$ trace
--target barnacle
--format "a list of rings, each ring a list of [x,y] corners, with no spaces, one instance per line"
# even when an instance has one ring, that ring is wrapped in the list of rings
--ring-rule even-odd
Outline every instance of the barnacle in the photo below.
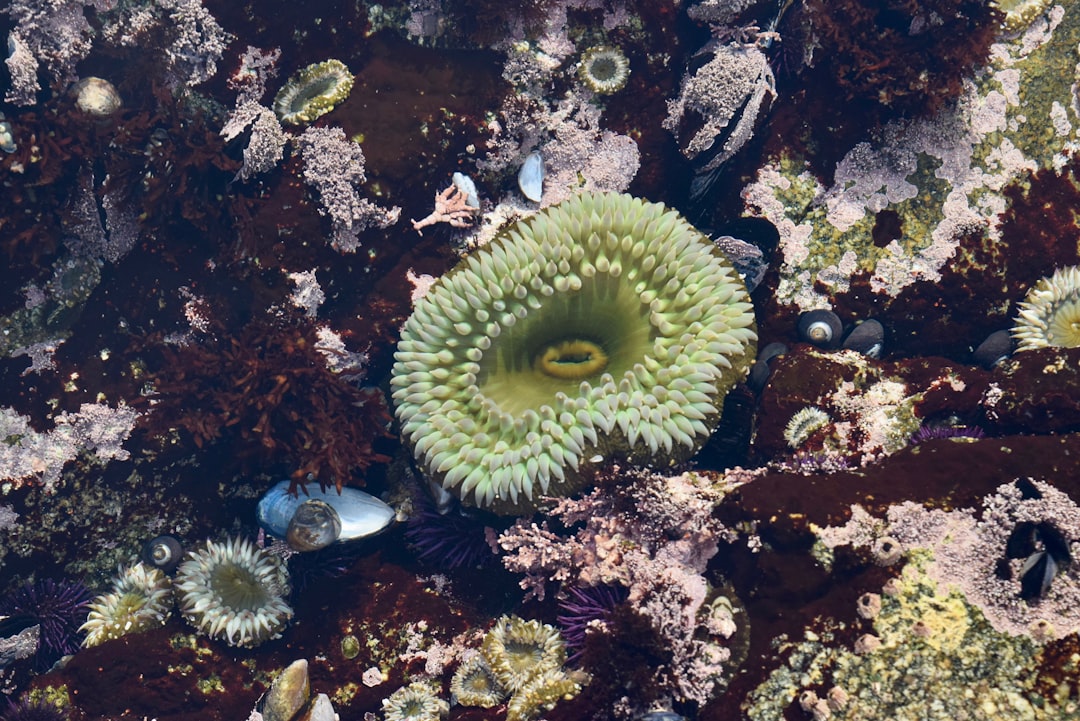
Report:
[[[736,272],[706,237],[665,206],[614,193],[584,193],[535,214],[443,276],[417,305],[402,331],[391,382],[401,432],[428,473],[464,501],[502,513],[526,512],[539,494],[566,495],[581,487],[584,467],[611,455],[662,466],[692,456],[717,422],[724,396],[745,374],[753,359],[756,337],[752,304]]]
[[[589,89],[598,94],[612,94],[622,89],[626,84],[630,71],[628,60],[622,52],[616,48],[608,46],[597,46],[584,51],[579,66],[578,73],[581,80]]]
[[[1011,332],[1019,351],[1050,347],[1080,348],[1080,265],[1057,269],[1052,276],[1039,280],[1029,291],[1025,299],[1019,306],[1020,311]]]
[[[273,108],[279,119],[284,123],[294,125],[309,123],[327,113],[347,98],[353,86],[353,76],[347,67],[340,61],[333,59],[307,66],[292,76],[276,95],[273,104]]]
[[[231,538],[219,544],[208,540],[203,547],[190,553],[177,572],[175,586],[182,614],[191,624],[211,637],[225,640],[232,646],[254,647],[266,640],[277,637],[294,613],[284,598],[290,590],[288,572],[278,557],[242,538]]]
[[[460,705],[486,708],[490,708],[502,702],[506,696],[506,692],[483,657],[478,654],[468,658],[462,662],[452,677],[450,688],[453,697]]]
[[[121,569],[109,592],[99,596],[91,602],[87,620],[79,630],[87,634],[82,646],[92,647],[130,633],[140,633],[164,625],[171,612],[172,590],[168,577],[159,569],[140,562],[132,566]]]
[[[446,701],[438,697],[431,685],[423,682],[414,682],[398,689],[382,702],[385,721],[438,721],[446,716],[449,711],[449,706]]]

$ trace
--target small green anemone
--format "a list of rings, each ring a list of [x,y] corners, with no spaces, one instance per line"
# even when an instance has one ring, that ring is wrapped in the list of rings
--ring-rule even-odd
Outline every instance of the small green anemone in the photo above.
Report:
[[[699,448],[716,424],[726,392],[744,376],[754,356],[756,337],[752,304],[736,271],[709,240],[666,206],[615,193],[583,193],[531,216],[445,274],[419,302],[402,331],[391,380],[398,421],[425,471],[464,501],[502,513],[527,513],[542,494],[565,495],[582,487],[585,467],[609,457],[662,466],[685,460]]]
[[[598,94],[612,94],[622,89],[627,83],[630,72],[629,62],[623,53],[616,48],[607,46],[596,46],[585,51],[580,62],[578,73],[582,82],[594,92]]]
[[[309,123],[327,113],[347,98],[353,86],[353,76],[347,67],[340,61],[332,59],[305,67],[295,74],[276,95],[273,104],[274,112],[283,123],[297,125]]]

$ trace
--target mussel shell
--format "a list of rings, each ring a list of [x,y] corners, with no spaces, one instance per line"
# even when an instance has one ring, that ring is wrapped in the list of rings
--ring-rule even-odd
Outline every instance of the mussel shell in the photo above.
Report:
[[[758,356],[750,371],[747,381],[747,385],[756,392],[760,393],[765,386],[771,372],[770,363],[774,358],[786,354],[788,349],[785,344],[777,342],[771,342],[759,351]]]
[[[884,328],[880,322],[874,319],[867,319],[852,329],[843,342],[843,349],[856,351],[871,358],[880,358],[884,347],[885,334]]]
[[[340,496],[334,488],[323,491],[313,486],[308,486],[306,496],[302,491],[298,498],[288,492],[290,481],[282,481],[269,490],[259,502],[257,509],[258,524],[269,533],[279,538],[286,538],[295,515],[302,505],[313,499],[325,503],[335,511],[340,524],[340,531],[337,540],[342,542],[354,540],[376,534],[390,525],[395,517],[394,509],[374,496],[354,488],[343,488]],[[308,512],[319,506],[308,506]]]
[[[830,310],[816,309],[804,313],[800,315],[797,326],[797,331],[800,339],[824,349],[834,349],[839,347],[843,328],[840,318]]]

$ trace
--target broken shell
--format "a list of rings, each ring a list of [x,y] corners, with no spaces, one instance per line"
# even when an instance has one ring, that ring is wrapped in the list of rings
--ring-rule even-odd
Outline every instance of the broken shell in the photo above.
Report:
[[[540,202],[542,195],[542,189],[544,177],[544,165],[542,156],[539,151],[532,151],[525,159],[518,173],[518,185],[523,195],[529,200],[535,202]]]

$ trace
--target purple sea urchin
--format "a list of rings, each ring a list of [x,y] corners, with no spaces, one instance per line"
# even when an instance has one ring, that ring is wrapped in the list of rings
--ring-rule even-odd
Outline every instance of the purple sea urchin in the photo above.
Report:
[[[571,662],[579,657],[584,646],[589,629],[596,622],[603,622],[619,604],[626,600],[629,591],[623,587],[616,587],[604,585],[583,588],[571,586],[567,591],[567,596],[559,601],[560,612],[557,618],[567,647],[573,652],[570,657]]]
[[[28,616],[40,625],[39,646],[34,666],[40,670],[46,669],[62,656],[74,653],[79,647],[78,634],[80,625],[85,619],[91,594],[81,582],[44,579],[34,584],[26,584],[10,592],[0,603],[0,615],[14,616],[21,615]]]
[[[53,704],[42,700],[33,700],[25,698],[17,703],[8,700],[6,709],[0,712],[0,721],[68,721],[69,715]]]
[[[1080,347],[1080,265],[1057,269],[1052,276],[1040,280],[1031,288],[1023,302],[1019,306],[1019,314],[1011,331],[1013,337],[1017,344],[1017,351],[1049,347],[1062,347],[1069,348]]]
[[[690,457],[706,439],[719,417],[726,392],[745,375],[753,360],[756,337],[753,308],[737,273],[711,242],[676,213],[661,205],[614,193],[583,193],[533,215],[444,275],[420,301],[402,331],[391,382],[401,430],[426,472],[465,502],[508,514],[532,510],[541,495],[566,495],[581,487],[592,458],[620,457],[661,467]]]
[[[130,567],[121,569],[109,592],[95,598],[89,606],[89,616],[79,630],[87,634],[82,646],[92,647],[129,633],[140,633],[163,625],[171,614],[172,598],[172,588],[168,578],[161,570],[140,562]]]
[[[190,553],[177,571],[175,587],[182,614],[194,626],[212,638],[224,640],[232,646],[254,647],[267,640],[277,638],[294,613],[285,598],[290,589],[288,571],[278,558],[242,538],[230,538],[223,542],[207,541],[204,546]]]
[[[486,538],[485,523],[460,509],[452,509],[444,514],[437,512],[430,502],[417,501],[413,512],[409,518],[405,532],[407,542],[421,560],[442,570],[453,570],[470,567],[474,568],[490,564],[496,557]]]

